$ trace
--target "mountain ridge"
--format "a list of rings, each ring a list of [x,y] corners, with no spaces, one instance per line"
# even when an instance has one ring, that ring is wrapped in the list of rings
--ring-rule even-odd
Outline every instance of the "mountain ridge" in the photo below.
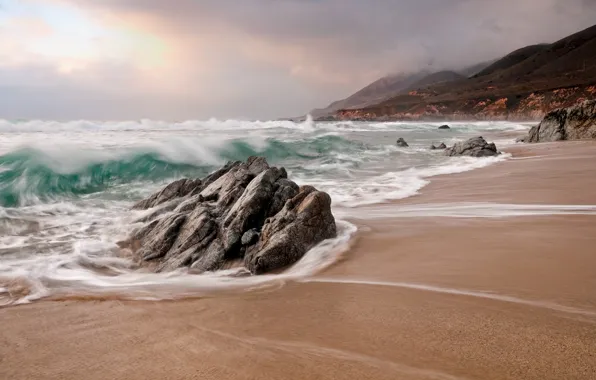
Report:
[[[596,25],[549,44],[531,45],[518,49],[487,65],[469,77],[460,78],[454,77],[450,80],[429,83],[426,87],[399,93],[378,103],[358,108],[343,109],[336,111],[333,118],[338,119],[410,120],[415,119],[515,119],[531,120],[539,119],[552,109],[571,106],[596,95]]]

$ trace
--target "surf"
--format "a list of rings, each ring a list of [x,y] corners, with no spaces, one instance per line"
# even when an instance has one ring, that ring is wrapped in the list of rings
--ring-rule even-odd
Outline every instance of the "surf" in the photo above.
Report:
[[[454,123],[450,132],[439,131],[434,123],[414,123],[312,122],[273,121],[255,122],[211,119],[207,121],[163,122],[147,120],[120,122],[73,121],[65,123],[50,121],[0,121],[0,283],[0,303],[10,304],[28,302],[47,297],[113,297],[121,299],[176,299],[230,291],[271,291],[291,281],[308,278],[336,262],[349,248],[357,228],[346,221],[368,213],[362,205],[372,205],[415,195],[436,176],[481,168],[509,158],[506,154],[496,158],[449,158],[429,149],[431,143],[443,141],[449,144],[481,130],[517,130],[520,125],[503,123]],[[288,177],[300,185],[310,184],[330,194],[334,213],[338,221],[339,237],[314,248],[292,267],[275,275],[246,277],[239,268],[198,275],[182,271],[155,274],[140,268],[116,246],[136,227],[135,221],[142,216],[130,208],[134,203],[179,178],[201,178],[230,161],[244,161],[250,156],[263,156],[273,165],[287,169]],[[397,136],[405,137],[410,144],[410,148],[398,148],[395,143]]]
[[[82,196],[101,192],[115,186],[138,182],[159,183],[182,177],[201,177],[228,161],[239,161],[255,155],[263,156],[272,162],[279,162],[285,160],[298,160],[307,161],[321,158],[334,152],[343,153],[354,152],[365,147],[338,136],[327,135],[308,139],[286,141],[270,138],[255,141],[255,139],[234,139],[178,146],[177,141],[137,149],[93,150],[69,147],[65,150],[53,148],[25,147],[0,155],[0,206],[15,207]]]

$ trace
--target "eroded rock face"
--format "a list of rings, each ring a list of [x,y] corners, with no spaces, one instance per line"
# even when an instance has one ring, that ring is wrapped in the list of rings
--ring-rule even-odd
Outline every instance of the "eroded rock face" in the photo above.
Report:
[[[402,138],[400,138],[396,141],[396,145],[399,147],[409,147],[408,143]]]
[[[565,140],[596,139],[596,100],[586,101],[576,106],[564,109],[559,109],[551,112],[546,115],[539,125],[531,128],[525,141],[530,143],[537,142],[549,142]]]
[[[462,156],[481,157],[485,157],[496,156],[500,154],[496,147],[495,143],[488,143],[484,138],[479,136],[469,139],[466,141],[457,143],[453,146],[445,150],[444,154],[448,156]]]
[[[331,210],[331,197],[326,193],[318,191],[313,186],[303,186],[295,197],[288,201],[280,212],[266,221],[257,244],[249,248],[244,258],[245,266],[253,273],[259,274],[282,268],[298,260],[311,248],[318,242],[331,238],[336,237],[336,227]]]
[[[160,191],[135,205],[134,209],[152,209],[138,221],[145,224],[133,232],[127,241],[119,244],[133,250],[140,263],[152,263],[157,271],[167,271],[182,267],[190,267],[199,272],[217,270],[234,261],[243,260],[247,268],[256,275],[288,266],[297,261],[311,248],[322,241],[336,236],[336,226],[331,210],[331,200],[328,194],[307,186],[301,188],[288,179],[285,169],[270,167],[264,158],[252,157],[245,162],[232,162],[201,180],[184,179],[173,182]]]

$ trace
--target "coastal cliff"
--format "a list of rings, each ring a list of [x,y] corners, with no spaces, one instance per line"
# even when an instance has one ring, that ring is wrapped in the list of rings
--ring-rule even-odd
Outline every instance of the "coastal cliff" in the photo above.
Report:
[[[547,113],[557,109],[570,107],[596,97],[596,85],[578,86],[530,93],[521,95],[517,94],[499,97],[486,97],[427,103],[425,99],[433,94],[414,91],[407,95],[411,98],[409,102],[399,105],[360,109],[338,111],[335,115],[335,120],[360,120],[381,121],[404,120],[518,120],[522,121],[542,119]]]
[[[553,43],[528,46],[517,50],[497,60],[472,76],[464,77],[439,75],[440,80],[420,80],[384,99],[371,104],[345,103],[342,109],[336,109],[334,113],[326,116],[326,119],[343,120],[365,120],[378,121],[413,120],[540,120],[548,113],[556,109],[570,107],[591,99],[596,99],[596,25]],[[438,73],[427,76],[433,79]]]

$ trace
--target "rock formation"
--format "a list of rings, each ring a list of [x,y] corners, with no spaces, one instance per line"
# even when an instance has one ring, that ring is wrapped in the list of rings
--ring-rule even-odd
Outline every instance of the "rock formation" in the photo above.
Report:
[[[396,141],[396,145],[399,147],[409,147],[408,143],[402,138],[400,138]]]
[[[331,200],[329,195],[310,186],[300,187],[288,179],[284,168],[270,167],[264,158],[252,157],[245,162],[232,162],[203,179],[181,179],[170,184],[163,189],[135,205],[134,209],[153,209],[138,222],[146,223],[132,233],[128,240],[120,243],[120,247],[131,248],[140,263],[152,264],[156,271],[167,271],[182,267],[190,267],[199,272],[217,270],[242,260],[245,266],[255,275],[283,268],[296,262],[311,248],[322,241],[336,236],[336,225],[331,210]]]
[[[538,126],[532,127],[525,142],[548,142],[564,140],[596,139],[596,100],[590,100],[569,108],[558,109],[547,114]]]
[[[452,129],[447,125],[442,125],[437,129],[442,130],[447,130]]]
[[[443,143],[441,143],[441,144],[437,146],[433,145],[435,144],[431,145],[430,149],[433,150],[443,150],[447,148],[447,146]]]
[[[481,157],[485,157],[496,156],[500,154],[496,147],[495,143],[487,143],[485,139],[479,136],[480,137],[475,137],[463,142],[456,143],[451,147],[445,150],[444,154],[448,156],[462,156]]]

